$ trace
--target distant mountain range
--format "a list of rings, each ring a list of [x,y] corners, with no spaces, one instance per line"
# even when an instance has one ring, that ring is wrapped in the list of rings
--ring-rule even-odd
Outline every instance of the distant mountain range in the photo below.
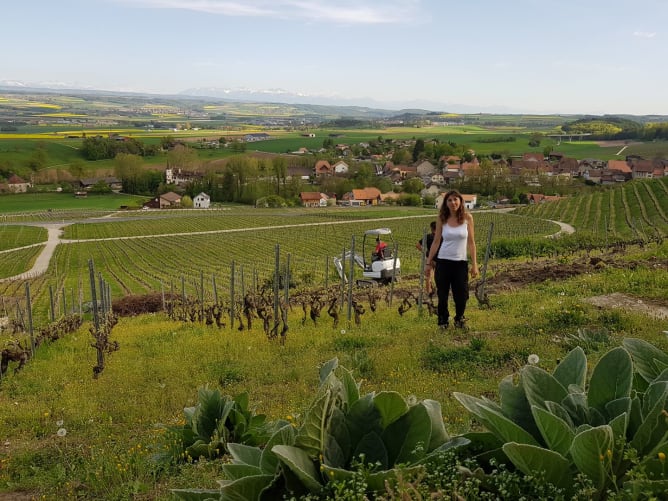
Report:
[[[435,112],[466,113],[491,113],[508,114],[513,112],[509,109],[501,106],[485,108],[459,104],[448,104],[427,100],[379,101],[369,97],[347,98],[340,96],[331,96],[295,93],[282,89],[258,89],[238,88],[232,89],[208,87],[202,88],[192,88],[179,92],[180,95],[188,96],[211,97],[240,101],[258,102],[276,102],[290,104],[305,104],[329,106],[351,106],[390,110],[427,110]]]
[[[0,90],[54,92],[85,92],[90,94],[111,95],[124,94],[169,97],[190,97],[223,99],[227,101],[258,102],[265,102],[291,104],[351,107],[378,109],[395,112],[399,110],[421,110],[435,112],[509,114],[518,112],[502,106],[486,107],[458,104],[450,104],[418,99],[397,101],[379,101],[370,97],[347,98],[340,96],[332,96],[297,93],[282,89],[219,88],[215,87],[190,88],[173,95],[155,94],[132,91],[113,91],[96,89],[88,86],[63,82],[26,82],[15,80],[0,80]]]

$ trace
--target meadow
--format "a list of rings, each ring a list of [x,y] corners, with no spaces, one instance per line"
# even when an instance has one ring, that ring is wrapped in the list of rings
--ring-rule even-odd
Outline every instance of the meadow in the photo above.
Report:
[[[624,283],[634,283],[639,291],[658,287],[656,271],[642,264],[631,271],[613,267],[562,281],[549,281],[493,295],[490,310],[471,302],[467,315],[472,329],[466,333],[437,331],[434,318],[415,307],[400,316],[394,307],[383,305],[375,312],[364,313],[360,326],[348,321],[334,328],[328,318],[302,324],[298,313],[291,314],[290,331],[284,345],[268,340],[259,327],[242,331],[173,321],[160,314],[121,319],[111,335],[121,348],[107,357],[105,372],[95,380],[90,372],[95,360],[86,326],[56,342],[44,344],[26,367],[17,374],[8,373],[0,383],[0,428],[6,443],[1,455],[0,484],[5,492],[52,499],[173,499],[168,489],[189,487],[214,488],[222,475],[220,461],[187,462],[165,467],[150,460],[164,445],[164,430],[159,424],[178,426],[184,423],[184,408],[196,404],[197,388],[208,386],[231,396],[248,390],[252,407],[272,419],[285,419],[298,424],[317,388],[319,365],[335,356],[362,381],[362,391],[392,390],[417,399],[430,398],[441,402],[445,425],[450,434],[463,433],[476,423],[451,396],[454,391],[495,398],[497,381],[521,367],[530,354],[537,354],[542,368],[549,370],[576,344],[583,344],[594,358],[626,336],[642,337],[668,350],[661,323],[635,311],[602,310],[582,302],[583,297],[627,288]],[[644,263],[649,256],[668,258],[666,245],[630,253],[627,262]]]
[[[17,499],[175,499],[169,490],[190,487],[215,488],[224,474],[221,460],[181,461],[166,465],[152,460],[165,446],[165,425],[182,426],[187,416],[183,409],[197,404],[198,388],[215,388],[228,395],[249,394],[250,406],[273,420],[283,419],[299,427],[318,388],[318,372],[323,363],[335,357],[361,381],[362,391],[395,391],[413,400],[434,399],[440,403],[446,430],[453,436],[481,426],[453,397],[453,391],[497,400],[500,379],[524,367],[530,354],[539,357],[538,367],[551,372],[573,347],[581,345],[593,363],[627,337],[647,339],[665,352],[668,348],[666,320],[638,309],[601,308],[586,301],[595,295],[626,294],[646,304],[663,304],[668,286],[668,243],[646,238],[640,245],[569,250],[545,258],[528,247],[521,258],[489,260],[488,306],[471,296],[467,313],[469,330],[440,332],[427,305],[401,303],[408,293],[418,294],[419,253],[414,246],[435,214],[433,210],[402,208],[293,209],[276,211],[238,207],[198,215],[195,211],[137,214],[127,220],[122,212],[102,223],[84,223],[73,218],[65,236],[76,241],[59,245],[46,275],[30,280],[39,320],[48,317],[49,287],[69,298],[71,289],[86,288],[89,277],[88,261],[92,258],[97,272],[110,284],[114,300],[127,293],[141,294],[186,283],[188,297],[196,297],[201,275],[205,275],[210,296],[210,276],[216,275],[221,292],[228,287],[232,260],[246,272],[246,288],[250,288],[254,269],[262,278],[271,273],[277,244],[284,264],[288,255],[299,290],[324,286],[326,261],[352,244],[352,237],[371,227],[391,226],[402,260],[402,277],[389,304],[384,287],[375,312],[367,304],[359,323],[342,313],[338,326],[325,312],[314,322],[297,306],[289,311],[289,329],[283,343],[267,337],[258,318],[250,329],[239,330],[239,323],[227,320],[225,327],[175,320],[161,312],[119,319],[110,334],[120,349],[107,354],[104,371],[93,379],[96,352],[91,346],[90,313],[81,328],[40,346],[24,368],[14,374],[12,363],[0,381],[0,432],[5,446],[0,452],[0,490]],[[657,226],[668,209],[662,196],[663,180],[650,183],[636,183],[573,200],[555,210],[547,204],[526,209],[526,215],[474,212],[480,262],[485,251],[487,231],[494,222],[493,241],[529,239],[538,249],[559,227],[540,218],[572,221],[578,230],[594,231],[606,207],[617,236],[636,241],[637,234],[621,231],[626,222],[645,217]],[[25,282],[0,283],[2,299],[23,296]],[[8,233],[19,243],[42,238],[37,234]],[[635,192],[643,194],[644,206],[630,201]],[[330,267],[329,285],[336,288],[338,278]],[[366,298],[367,291],[355,291],[356,298]],[[94,203],[89,199],[73,200],[69,203]],[[81,206],[82,215],[93,208]],[[64,205],[59,210],[77,212]]]

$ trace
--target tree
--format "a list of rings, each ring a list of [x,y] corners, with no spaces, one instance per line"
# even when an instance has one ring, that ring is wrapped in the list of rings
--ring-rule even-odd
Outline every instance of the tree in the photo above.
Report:
[[[108,184],[103,180],[100,180],[90,188],[90,192],[99,194],[110,193],[112,191]]]
[[[33,152],[33,153],[26,163],[28,167],[35,172],[46,167],[48,158],[47,154],[43,145],[38,145],[38,146]]]
[[[197,153],[192,149],[186,146],[179,144],[170,150],[167,155],[167,167],[172,168],[181,168],[185,170],[193,170],[198,161]]]
[[[528,144],[531,147],[539,147],[543,136],[539,133],[533,133],[530,137]]]
[[[193,208],[193,202],[192,198],[188,195],[184,195],[181,199],[181,207],[186,208]]]
[[[404,181],[402,185],[403,187],[403,191],[408,194],[419,194],[421,190],[425,187],[423,182],[420,178],[416,177],[412,177]]]
[[[410,162],[412,157],[410,152],[406,149],[400,148],[402,149],[396,149],[392,156],[391,161],[396,165],[401,165],[401,164],[405,165]]]
[[[75,178],[80,179],[83,175],[85,168],[84,164],[82,160],[77,159],[71,163],[68,167],[68,172]]]
[[[424,140],[420,138],[421,139],[417,139],[414,145],[412,156],[413,161],[416,162],[421,156],[424,152],[425,148],[425,144]]]
[[[276,194],[281,194],[280,188],[281,184],[285,185],[287,174],[287,162],[285,158],[286,157],[279,156],[272,158],[272,167],[273,173],[275,177],[276,183]]]

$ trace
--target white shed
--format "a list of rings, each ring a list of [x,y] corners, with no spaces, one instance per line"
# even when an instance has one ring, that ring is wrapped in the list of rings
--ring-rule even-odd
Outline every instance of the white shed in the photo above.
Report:
[[[193,204],[194,208],[199,208],[208,209],[210,206],[210,196],[202,192],[201,191],[193,200]]]

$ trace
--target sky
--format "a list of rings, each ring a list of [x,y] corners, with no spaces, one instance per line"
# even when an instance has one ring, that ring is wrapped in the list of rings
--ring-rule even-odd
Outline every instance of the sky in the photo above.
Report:
[[[0,47],[0,83],[13,81],[105,90],[176,94],[192,88],[279,90],[352,104],[391,109],[424,108],[432,111],[560,114],[668,114],[668,0],[162,0],[21,0],[4,2],[0,14],[3,41]]]

